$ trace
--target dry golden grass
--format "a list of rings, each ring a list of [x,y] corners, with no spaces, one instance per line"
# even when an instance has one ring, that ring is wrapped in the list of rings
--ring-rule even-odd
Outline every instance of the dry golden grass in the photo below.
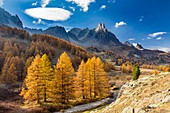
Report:
[[[170,113],[170,102],[168,102],[162,103],[163,99],[167,101],[169,100],[164,99],[170,96],[170,73],[164,73],[159,75],[153,76],[145,76],[145,79],[142,79],[138,81],[134,81],[129,83],[129,84],[124,87],[124,90],[122,90],[122,95],[113,103],[102,110],[95,112],[98,113],[120,113],[122,112],[124,108],[129,107],[136,108],[140,108],[144,110],[149,113]],[[150,107],[153,106],[155,107]]]

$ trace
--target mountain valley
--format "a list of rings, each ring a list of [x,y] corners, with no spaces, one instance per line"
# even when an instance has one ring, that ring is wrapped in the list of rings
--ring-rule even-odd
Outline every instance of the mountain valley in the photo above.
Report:
[[[82,28],[74,27],[68,30],[65,27],[56,25],[42,29],[38,27],[34,28],[25,27],[25,21],[20,19],[18,15],[14,16],[4,9],[0,7],[0,113],[49,113],[53,112],[60,113],[170,113],[170,103],[170,52],[167,52],[156,49],[146,49],[143,43],[133,43],[133,39],[123,42],[115,35],[116,31],[110,31],[104,23],[98,23],[95,28],[86,27]],[[43,5],[39,9],[46,9],[47,4],[55,2],[50,0],[45,1],[41,0],[42,4],[38,2],[32,3],[32,7],[41,4]],[[155,37],[161,35],[166,35],[169,33],[163,32],[159,32],[155,34],[150,34],[148,38],[154,38],[158,41],[163,40],[163,37]],[[32,24],[43,24],[44,20],[33,15],[33,20],[38,19],[38,22],[31,20]],[[122,21],[115,25],[116,30],[120,26],[128,25]],[[110,6],[102,6],[99,11],[102,12],[102,10]],[[80,9],[80,12],[88,10],[88,5],[84,9]],[[139,23],[143,21],[144,17],[141,17]],[[71,0],[67,0],[67,2],[72,1],[72,5],[75,3]],[[68,7],[72,9],[74,13],[74,7]],[[55,9],[55,15],[59,9]],[[48,10],[52,11],[52,8],[47,8]],[[47,14],[45,10],[43,16]],[[47,17],[47,22],[51,22]],[[94,1],[94,3],[99,1]]]

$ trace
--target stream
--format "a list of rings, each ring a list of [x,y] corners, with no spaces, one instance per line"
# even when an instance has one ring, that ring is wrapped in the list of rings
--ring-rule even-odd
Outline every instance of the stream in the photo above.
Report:
[[[111,97],[97,101],[86,104],[80,105],[70,108],[69,108],[62,112],[54,112],[57,113],[73,113],[82,112],[88,110],[95,109],[93,108],[101,107],[103,105],[109,104],[115,101],[118,95],[118,93],[113,93],[113,97]]]

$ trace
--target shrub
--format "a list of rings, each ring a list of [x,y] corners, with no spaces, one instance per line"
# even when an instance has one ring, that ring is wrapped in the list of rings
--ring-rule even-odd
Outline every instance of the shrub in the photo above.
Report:
[[[158,70],[154,70],[153,74],[154,72],[154,75],[158,75],[159,73],[159,71]]]
[[[140,69],[138,65],[134,65],[133,68],[133,80],[137,80],[139,78],[140,74]]]

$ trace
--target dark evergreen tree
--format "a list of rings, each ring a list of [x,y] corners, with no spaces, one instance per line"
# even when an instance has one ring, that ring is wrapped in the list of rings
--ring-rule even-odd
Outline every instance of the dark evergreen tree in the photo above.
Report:
[[[139,78],[140,74],[140,70],[139,66],[135,64],[133,67],[133,80],[137,80]]]

